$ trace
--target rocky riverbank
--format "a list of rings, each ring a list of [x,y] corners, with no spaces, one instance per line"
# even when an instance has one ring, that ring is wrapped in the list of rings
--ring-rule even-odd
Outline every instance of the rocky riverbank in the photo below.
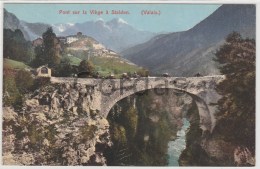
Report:
[[[112,145],[109,134],[109,126],[108,122],[105,118],[100,116],[96,110],[91,109],[88,103],[92,97],[87,93],[86,86],[76,85],[61,84],[59,85],[48,85],[28,95],[22,110],[15,110],[11,107],[3,107],[3,164],[6,165],[106,165],[106,160],[103,155],[104,149]]]
[[[255,159],[254,152],[250,151],[247,147],[233,143],[223,136],[214,130],[213,133],[203,133],[199,126],[199,118],[196,107],[194,102],[191,108],[188,112],[187,116],[191,124],[187,133],[186,134],[186,148],[182,153],[179,160],[179,164],[182,166],[255,166]],[[217,123],[218,126],[218,120]]]

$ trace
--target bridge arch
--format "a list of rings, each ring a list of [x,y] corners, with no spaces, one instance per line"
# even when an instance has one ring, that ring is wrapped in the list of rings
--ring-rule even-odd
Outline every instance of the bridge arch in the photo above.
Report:
[[[203,131],[207,131],[211,132],[212,128],[212,119],[210,111],[207,104],[203,99],[196,95],[188,92],[184,90],[182,90],[171,88],[163,88],[165,89],[169,89],[174,90],[177,92],[185,93],[186,94],[190,96],[195,102],[197,106],[199,114],[200,120],[200,127]],[[107,105],[107,107],[103,109],[102,113],[104,113],[104,116],[107,117],[111,109],[121,100],[129,96],[136,94],[137,92],[137,91],[133,92],[129,92],[125,94],[121,95],[115,99],[108,101],[106,105]],[[143,92],[150,90],[156,89],[158,88],[148,88],[150,89],[139,90],[138,92]]]
[[[214,115],[217,110],[216,106],[215,106],[210,103],[216,103],[220,97],[217,93],[215,89],[217,84],[223,80],[226,77],[222,75],[215,76],[195,77],[169,77],[165,78],[159,77],[152,77],[144,78],[137,80],[128,80],[124,81],[122,86],[122,80],[117,80],[113,81],[114,88],[110,88],[112,92],[108,95],[102,95],[101,106],[101,112],[105,118],[108,114],[108,113],[117,102],[135,93],[151,89],[161,88],[166,89],[171,89],[175,90],[179,92],[183,92],[187,94],[192,97],[196,104],[198,108],[200,119],[200,126],[203,131],[207,131],[212,132],[215,125],[215,119]],[[108,84],[105,86],[109,86]]]

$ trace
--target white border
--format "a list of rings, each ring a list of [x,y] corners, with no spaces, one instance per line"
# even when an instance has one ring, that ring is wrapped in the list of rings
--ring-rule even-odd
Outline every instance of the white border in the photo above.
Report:
[[[0,84],[0,120],[1,124],[0,127],[0,131],[2,131],[2,97],[3,81],[2,83],[3,75],[3,4],[6,3],[94,3],[98,4],[107,3],[120,3],[124,4],[133,3],[162,3],[192,4],[256,4],[256,62],[256,150],[255,148],[256,154],[256,167],[242,167],[245,168],[260,168],[260,154],[259,156],[260,151],[259,140],[260,142],[259,133],[259,129],[260,125],[258,124],[260,121],[260,116],[258,115],[259,111],[260,102],[259,97],[259,89],[260,83],[259,79],[260,77],[259,72],[260,74],[259,61],[259,45],[258,43],[260,38],[259,31],[259,20],[260,0],[192,0],[187,0],[189,1],[183,0],[164,0],[160,1],[156,0],[133,0],[129,1],[119,0],[110,1],[102,0],[74,0],[76,1],[70,0],[37,0],[39,1],[31,0],[0,0],[0,53],[1,51],[0,60],[0,73],[1,77]],[[98,168],[100,167],[88,166],[3,166],[2,163],[2,146],[0,148],[0,168],[8,168],[13,169],[17,167],[22,168],[45,168],[43,169],[50,168],[59,168],[57,169],[66,168],[77,168],[81,167],[94,168]],[[239,167],[213,167],[216,168],[232,168],[236,169]],[[2,145],[2,134],[0,134],[0,140]],[[168,167],[153,167],[154,168],[159,168],[164,169]],[[133,167],[136,168],[149,168],[147,167]],[[201,167],[193,167],[191,169],[201,168]],[[118,167],[108,167],[109,168],[120,168]],[[178,167],[169,167],[170,168],[180,168]],[[184,168],[191,168],[191,167],[181,167]],[[129,166],[123,168],[130,168]],[[212,168],[210,167],[203,167],[206,168]]]
[[[2,3],[102,3],[124,3],[128,4],[129,3],[157,3],[161,4],[162,3],[166,3],[187,4],[254,4],[258,3],[259,0],[2,0]]]

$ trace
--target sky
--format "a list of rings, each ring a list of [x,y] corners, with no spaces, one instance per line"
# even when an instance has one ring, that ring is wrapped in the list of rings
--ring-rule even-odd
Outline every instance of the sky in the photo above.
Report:
[[[156,32],[175,32],[188,30],[204,19],[216,10],[216,9],[222,5],[210,4],[19,4],[4,4],[4,8],[8,11],[14,14],[21,20],[33,23],[38,22],[51,24],[64,23],[82,23],[87,21],[96,20],[101,18],[105,21],[111,20],[115,18],[121,18],[129,24],[138,29],[147,31]],[[128,14],[111,14],[112,10],[119,10],[128,11]],[[146,11],[155,11],[161,15],[142,15]],[[103,11],[103,14],[99,15],[94,14],[90,14],[90,10]],[[60,11],[70,11],[70,14],[61,14]],[[73,11],[79,11],[81,14],[73,14]],[[87,15],[82,13],[82,10],[87,11]],[[108,14],[105,12],[108,11]]]

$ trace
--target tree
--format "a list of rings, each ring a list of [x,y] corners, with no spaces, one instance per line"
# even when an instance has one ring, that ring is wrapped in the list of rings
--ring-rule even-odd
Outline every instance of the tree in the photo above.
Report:
[[[23,70],[19,70],[15,76],[15,79],[16,85],[18,89],[21,94],[25,94],[29,92],[29,91],[33,85],[34,81],[32,77],[30,72]]]
[[[24,70],[19,70],[17,73],[16,71],[11,69],[6,68],[4,69],[3,92],[4,96],[3,98],[4,102],[3,100],[5,106],[12,106],[16,109],[20,109],[23,105],[25,94],[29,92],[29,91],[33,85],[34,81],[29,72]]]
[[[91,61],[87,60],[82,60],[79,65],[79,72],[85,72],[89,74],[90,75],[92,75],[94,72],[94,68],[95,70],[93,63]]]
[[[3,77],[3,105],[6,106],[11,106],[11,105],[15,106],[17,104],[15,103],[21,102],[21,96],[17,87],[15,81],[14,75],[8,73],[8,74],[5,73]]]
[[[221,73],[226,75],[226,79],[217,86],[217,92],[223,96],[218,102],[219,112],[217,115],[218,120],[217,125],[215,128],[215,133],[218,133],[223,136],[227,140],[239,145],[243,145],[249,147],[253,152],[255,147],[255,40],[249,39],[243,39],[240,34],[234,32],[227,37],[224,45],[220,47],[216,54],[216,61],[221,64],[220,69]]]
[[[55,67],[55,68],[54,72],[53,72],[55,76],[63,77],[67,77],[71,76],[74,72],[75,73],[73,70],[72,65],[70,63],[70,59],[68,57],[64,57],[63,59],[62,57],[61,63]]]
[[[35,55],[36,53],[35,59],[33,62],[33,66],[37,67],[37,66],[41,65],[48,64],[48,66],[52,68],[59,64],[60,64],[61,60],[60,51],[60,46],[59,41],[56,36],[56,35],[51,27],[50,27],[42,34],[43,42],[43,46],[37,47],[35,49]]]
[[[31,66],[35,67],[39,67],[39,66],[47,64],[47,62],[45,58],[44,51],[43,47],[39,46],[36,46],[34,49],[35,55],[35,59],[31,62]]]
[[[4,39],[3,51],[4,49],[3,53],[5,58],[9,58],[15,60],[24,62],[29,63],[31,59],[32,55],[30,42],[25,40],[23,33],[22,34],[21,30],[17,29],[14,31],[13,31],[9,29],[4,29],[4,34],[3,41]]]
[[[51,68],[52,67],[60,63],[61,58],[60,57],[59,44],[58,40],[55,33],[53,31],[52,27],[48,27],[46,32],[44,32],[42,36],[43,38],[44,49],[46,57],[48,60],[48,64]]]
[[[137,71],[137,74],[141,76],[142,77],[148,77],[149,75],[149,70],[145,69],[146,68],[141,68],[141,69]]]

